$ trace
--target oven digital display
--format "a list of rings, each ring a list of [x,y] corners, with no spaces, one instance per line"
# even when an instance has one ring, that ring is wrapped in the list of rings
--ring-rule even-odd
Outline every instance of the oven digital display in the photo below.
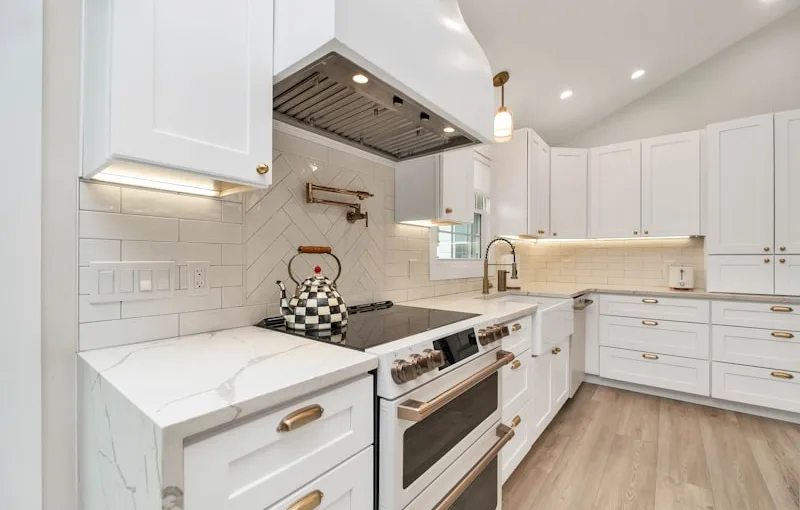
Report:
[[[446,368],[472,356],[478,353],[478,344],[474,329],[470,329],[461,331],[433,342],[434,348],[443,352],[445,359],[445,364],[438,369],[441,370]]]

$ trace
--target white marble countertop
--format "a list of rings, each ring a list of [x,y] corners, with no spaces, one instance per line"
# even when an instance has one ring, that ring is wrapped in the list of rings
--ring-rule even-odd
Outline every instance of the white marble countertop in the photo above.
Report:
[[[180,427],[179,436],[184,437],[222,425],[242,416],[270,408],[366,373],[378,367],[377,357],[355,350],[254,327],[244,327],[235,329],[98,350],[80,352],[79,357],[92,368],[104,382],[110,384],[161,429]]]
[[[441,296],[401,303],[403,305],[434,309],[439,309],[479,314],[491,319],[496,322],[506,322],[535,313],[539,306],[535,304],[507,301],[496,299],[481,299],[482,295],[480,291]],[[496,292],[490,297],[500,297]]]

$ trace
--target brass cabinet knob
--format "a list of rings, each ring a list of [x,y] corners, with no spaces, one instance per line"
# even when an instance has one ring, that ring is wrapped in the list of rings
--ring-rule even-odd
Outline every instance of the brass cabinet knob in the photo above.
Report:
[[[764,261],[764,263],[769,263],[770,261],[770,259],[769,258],[765,258]]]
[[[543,230],[538,230],[537,233],[540,234],[545,234],[545,231]]]
[[[784,262],[785,264],[786,260],[785,258],[781,258],[780,257],[779,262],[783,264]]]
[[[781,246],[780,249],[781,252],[786,251],[786,247],[785,246]]]
[[[648,235],[649,233],[648,229],[647,231],[646,229],[644,232],[644,235]]]
[[[552,354],[556,355],[560,353],[561,352],[561,348],[557,347],[551,350]]]
[[[765,252],[769,252],[770,250],[770,248],[768,247],[764,247],[763,250]]]
[[[257,165],[256,169],[258,174],[263,175],[269,172],[269,168],[270,169],[268,164],[263,163],[258,165]]]
[[[633,231],[633,233],[634,235],[638,235],[639,234],[638,230],[637,230]]]
[[[511,426],[512,428],[516,428],[521,422],[522,421],[520,415],[519,417],[518,415],[513,418],[512,417]]]
[[[520,360],[516,360],[512,362],[511,367],[512,370],[515,370],[521,367],[521,362]]]
[[[557,236],[559,234],[557,232],[553,232],[552,234],[553,236]]]
[[[449,214],[453,213],[453,209],[449,207],[445,208],[445,214]]]
[[[512,331],[519,331],[521,328],[522,330],[522,325],[518,323],[514,323],[512,327]]]

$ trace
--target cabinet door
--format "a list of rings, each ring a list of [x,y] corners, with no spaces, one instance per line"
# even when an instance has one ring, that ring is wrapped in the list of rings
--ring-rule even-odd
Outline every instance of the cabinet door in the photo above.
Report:
[[[554,350],[553,356],[551,359],[551,405],[552,411],[555,415],[569,397],[569,392],[571,375],[570,370],[570,342],[567,340],[558,345]]]
[[[550,238],[579,239],[586,239],[588,234],[587,224],[588,218],[587,212],[588,194],[588,149],[551,148],[550,158]]]
[[[711,255],[707,258],[707,291],[712,292],[721,292],[759,294],[773,294],[775,289],[774,284],[775,273],[774,269],[773,256],[764,256],[752,255],[748,256],[736,255],[727,256],[723,255]]]
[[[549,423],[552,416],[551,383],[551,360],[554,356],[548,350],[545,354],[538,356],[533,356],[529,365],[530,377],[530,400],[529,409],[530,417],[528,422],[530,429],[531,443],[536,440]]]
[[[590,187],[590,238],[626,238],[639,236],[641,228],[641,210],[640,206],[641,190],[641,143],[637,141],[590,149]]]
[[[460,223],[473,223],[475,205],[474,190],[474,174],[475,156],[474,149],[470,148],[446,152],[441,155],[441,162],[439,174],[440,178],[440,191],[439,218],[449,221]]]
[[[529,186],[528,196],[529,204],[529,230],[528,234],[544,237],[548,236],[550,232],[549,218],[550,212],[550,148],[536,133],[531,131],[529,135],[529,144],[528,148],[530,161],[529,166],[530,171],[528,180]]]
[[[800,255],[776,256],[776,257],[778,263],[775,266],[775,294],[784,295],[800,296]]]
[[[589,295],[587,298],[595,302],[584,310],[585,322],[585,351],[586,349],[585,373],[599,375],[599,311],[600,307],[598,299],[599,295]]]
[[[440,155],[436,154],[400,162],[395,169],[394,175],[395,181],[395,222],[410,222],[430,220],[438,217],[438,196],[440,185],[439,172],[441,164]]]
[[[800,254],[800,110],[779,113],[775,115],[775,248],[778,253]]]
[[[115,157],[207,174],[224,179],[264,186],[271,182],[272,171],[260,176],[256,170],[258,164],[272,162],[273,0],[194,1],[116,0],[110,10],[110,79],[111,84],[109,152]]]
[[[646,236],[663,236],[696,235],[700,234],[700,131],[684,133],[642,140],[642,234]]]
[[[492,152],[491,193],[492,201],[491,230],[494,235],[516,235],[529,233],[528,228],[528,130],[516,130],[512,140],[506,143],[492,145]]]
[[[708,217],[706,246],[708,254],[761,254],[773,252],[774,216],[773,115],[769,114],[734,121],[710,125],[707,129],[708,137]]]

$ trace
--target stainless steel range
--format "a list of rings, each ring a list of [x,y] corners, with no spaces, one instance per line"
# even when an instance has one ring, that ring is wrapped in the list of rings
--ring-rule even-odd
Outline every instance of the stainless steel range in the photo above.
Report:
[[[286,329],[281,318],[264,320],[259,326],[366,351],[380,358],[377,371],[378,419],[378,507],[382,510],[424,510],[452,508],[475,510],[498,510],[501,505],[499,451],[514,435],[513,429],[500,424],[501,412],[500,369],[514,360],[514,354],[500,350],[500,340],[509,334],[508,328],[490,324],[482,315],[397,305],[385,302],[351,308],[347,328],[325,332],[306,332]]]

